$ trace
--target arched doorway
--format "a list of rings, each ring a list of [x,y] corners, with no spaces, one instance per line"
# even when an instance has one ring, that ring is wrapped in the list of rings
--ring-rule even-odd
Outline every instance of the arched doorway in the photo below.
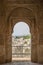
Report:
[[[7,29],[7,38],[8,36],[7,41],[6,54],[6,59],[10,59],[8,60],[12,61],[12,36],[13,28],[16,23],[18,23],[18,21],[25,21],[25,23],[27,23],[29,25],[31,33],[31,43],[32,41],[31,48],[31,61],[34,62],[32,61],[37,62],[37,47],[36,42],[37,44],[36,38],[38,41],[37,36],[37,34],[38,36],[37,31],[35,23],[36,23],[35,17],[33,11],[27,8],[21,7],[16,7],[18,8],[14,8],[10,13],[8,17],[7,24],[8,24]],[[8,47],[8,48],[7,49],[7,47]],[[10,50],[10,51],[9,52],[9,50]]]
[[[23,22],[19,21],[21,22],[16,23],[14,26],[12,36],[12,62],[13,60],[20,61],[31,61],[31,34],[29,25],[27,23]]]

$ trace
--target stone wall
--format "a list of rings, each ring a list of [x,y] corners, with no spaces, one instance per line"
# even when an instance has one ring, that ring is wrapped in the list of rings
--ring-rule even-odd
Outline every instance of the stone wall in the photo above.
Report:
[[[2,1],[0,0],[0,63],[11,62],[12,60],[12,45],[11,47],[12,43],[11,36],[12,35],[13,27],[17,22],[22,21],[26,22],[30,27],[32,37],[32,41],[31,46],[32,44],[31,49],[31,60],[32,62],[43,63],[43,1],[41,0],[35,0],[37,1],[31,0],[20,0],[22,1],[18,0],[19,1],[15,0],[4,0]]]

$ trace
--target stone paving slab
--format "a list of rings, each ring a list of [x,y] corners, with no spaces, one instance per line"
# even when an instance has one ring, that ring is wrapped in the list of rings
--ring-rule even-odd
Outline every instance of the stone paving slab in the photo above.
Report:
[[[12,63],[0,64],[1,65],[43,65],[43,64],[40,64],[28,62],[12,62]]]

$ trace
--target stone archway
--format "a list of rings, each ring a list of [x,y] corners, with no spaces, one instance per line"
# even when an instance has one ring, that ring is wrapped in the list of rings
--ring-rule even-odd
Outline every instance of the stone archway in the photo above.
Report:
[[[36,38],[37,33],[34,32],[37,32],[35,24],[36,23],[34,14],[33,13],[30,9],[25,8],[21,7],[19,7],[14,9],[13,8],[13,12],[12,10],[10,14],[9,14],[7,22],[8,22],[7,32],[8,31],[7,35],[8,33],[7,38],[8,36],[7,43],[7,47],[9,48],[6,48],[6,60],[7,58],[10,62],[12,58],[12,46],[11,48],[12,43],[11,39],[13,39],[11,37],[13,30],[14,25],[19,21],[25,21],[25,23],[27,23],[30,27],[31,36],[33,37],[31,37],[32,39],[31,43],[32,42],[31,46],[32,44],[31,49],[31,61],[37,62],[37,47],[36,43],[38,42],[36,40],[37,36]]]
[[[29,25],[23,21],[17,21],[19,22],[15,24],[13,28],[12,37],[12,61],[31,61],[31,35]]]

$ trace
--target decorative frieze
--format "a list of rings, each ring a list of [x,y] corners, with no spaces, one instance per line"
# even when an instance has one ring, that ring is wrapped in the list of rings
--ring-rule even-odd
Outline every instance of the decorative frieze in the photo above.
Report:
[[[0,45],[4,45],[4,38],[3,34],[0,34]]]
[[[39,44],[43,44],[43,34],[40,34],[39,39]]]

